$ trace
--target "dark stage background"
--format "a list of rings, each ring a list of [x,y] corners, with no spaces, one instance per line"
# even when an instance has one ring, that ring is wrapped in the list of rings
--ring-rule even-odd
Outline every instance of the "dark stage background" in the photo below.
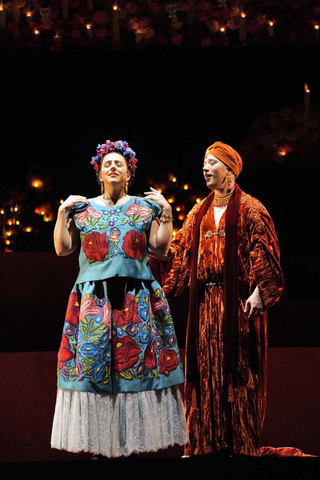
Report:
[[[55,216],[60,199],[76,193],[90,197],[98,194],[98,187],[90,162],[97,144],[109,139],[126,139],[136,152],[139,161],[133,193],[142,193],[172,172],[181,183],[191,183],[190,194],[207,194],[202,176],[202,163],[205,149],[216,140],[230,144],[242,154],[245,165],[238,182],[242,189],[262,201],[274,220],[280,243],[286,290],[281,299],[269,312],[269,341],[268,406],[263,445],[299,447],[307,454],[319,455],[319,346],[318,326],[320,315],[318,205],[320,157],[310,155],[302,137],[299,153],[277,162],[272,157],[266,162],[263,150],[249,159],[245,146],[251,131],[256,138],[265,131],[253,127],[270,112],[280,113],[283,108],[303,110],[305,82],[311,91],[311,110],[320,106],[320,73],[318,67],[319,47],[301,45],[270,45],[253,47],[196,49],[172,48],[116,51],[106,50],[71,50],[59,52],[1,51],[1,147],[0,205],[15,197],[26,213],[40,203],[54,204],[54,215],[50,222],[42,223],[37,235],[22,235],[11,253],[0,252],[1,279],[0,314],[1,323],[0,350],[3,392],[1,397],[2,425],[2,448],[0,462],[24,462],[80,459],[84,457],[50,450],[50,438],[56,386],[56,353],[59,347],[67,300],[77,273],[77,253],[60,259],[54,254],[52,238]],[[171,302],[179,344],[184,346],[188,297],[184,296]],[[30,181],[36,177],[42,178],[46,188],[37,192],[30,189]],[[278,128],[276,124],[271,132],[277,137]],[[172,455],[180,456],[180,449]]]
[[[303,107],[305,82],[311,91],[311,107],[317,107],[320,102],[318,58],[319,48],[314,46],[268,46],[242,48],[186,49],[178,48],[113,51],[109,50],[46,52],[1,52],[2,78],[2,134],[1,147],[3,171],[0,180],[0,201],[4,202],[13,195],[21,199],[25,210],[36,201],[49,201],[54,204],[54,216],[60,199],[76,193],[90,196],[98,194],[98,186],[90,162],[97,144],[109,139],[126,139],[136,152],[139,160],[136,179],[133,187],[134,193],[142,193],[169,172],[173,172],[181,184],[185,182],[192,184],[190,195],[195,191],[207,195],[201,171],[204,151],[213,141],[220,140],[233,146],[243,155],[244,167],[238,182],[242,189],[260,199],[273,217],[279,237],[286,285],[283,297],[269,313],[269,340],[271,346],[320,346],[320,337],[316,334],[320,306],[318,238],[318,186],[320,158],[310,160],[301,153],[296,158],[276,164],[270,157],[270,163],[261,162],[259,154],[247,164],[242,149],[255,121],[271,112],[278,112],[285,108]],[[51,318],[52,335],[35,338],[35,331],[27,343],[19,336],[20,310],[24,309],[24,291],[30,296],[38,290],[37,268],[41,268],[41,260],[34,252],[53,251],[52,235],[54,218],[35,236],[24,236],[16,251],[1,254],[3,266],[18,272],[26,282],[17,289],[19,278],[10,278],[10,271],[2,276],[3,288],[19,294],[20,301],[13,312],[14,319],[2,337],[1,347],[2,351],[20,351],[22,347],[46,350],[56,349],[59,343],[62,318]],[[177,318],[177,326],[183,345],[186,308],[186,302],[181,300],[172,305]],[[28,185],[35,175],[45,180],[46,188],[35,201]],[[31,252],[40,265],[27,273],[28,255],[19,260],[23,251]],[[55,298],[54,290],[49,294],[53,304],[58,303],[63,311],[69,290],[68,282],[64,297]],[[75,268],[66,270],[66,276],[72,283],[78,262],[75,257],[67,261]],[[52,255],[53,271],[58,270],[62,260]],[[4,319],[8,308],[7,296],[2,298]],[[58,276],[53,279],[56,285],[63,283],[63,278]],[[28,310],[27,319],[38,317]],[[33,300],[39,304],[39,296]]]

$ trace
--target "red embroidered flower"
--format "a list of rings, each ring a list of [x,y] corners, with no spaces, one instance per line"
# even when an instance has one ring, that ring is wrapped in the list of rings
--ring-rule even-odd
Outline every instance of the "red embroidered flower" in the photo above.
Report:
[[[77,327],[79,323],[79,299],[77,293],[73,292],[72,292],[69,297],[65,320],[68,323],[74,327]]]
[[[138,216],[142,218],[148,218],[151,216],[150,209],[146,207],[135,205],[131,205],[125,213],[125,215],[130,216],[134,216],[134,215]]]
[[[86,235],[83,241],[82,246],[86,256],[90,263],[95,261],[102,262],[104,258],[108,252],[109,248],[109,244],[106,240],[106,231],[101,235],[97,232],[93,232]]]
[[[146,240],[145,235],[141,234],[134,230],[130,230],[132,231],[127,232],[124,238],[123,245],[123,249],[126,254],[130,257],[136,259],[140,257],[143,253],[145,249],[146,245]]]
[[[145,356],[144,361],[145,359],[145,365],[147,369],[152,370],[157,368],[156,358],[156,354],[152,343],[150,342],[145,351]]]
[[[68,337],[63,333],[59,351],[58,354],[58,361],[59,369],[62,369],[65,364],[71,359],[75,357],[75,355],[71,350],[71,349]]]
[[[113,350],[114,368],[116,372],[121,372],[130,368],[138,361],[139,355],[141,351],[136,344],[134,340],[127,336],[121,338],[117,337],[112,338]]]
[[[141,319],[138,315],[138,307],[135,298],[132,294],[128,293],[127,292],[124,302],[122,311],[114,310],[114,322],[117,328],[127,324],[132,323],[134,324],[141,323]]]
[[[165,349],[160,353],[159,358],[160,373],[170,372],[170,371],[174,370],[178,367],[179,363],[179,360],[177,355],[175,351],[167,349]]]

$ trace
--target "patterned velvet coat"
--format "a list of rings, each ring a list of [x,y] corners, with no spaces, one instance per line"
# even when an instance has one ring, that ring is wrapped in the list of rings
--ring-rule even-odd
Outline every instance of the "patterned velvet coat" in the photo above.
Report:
[[[224,286],[223,282],[226,220],[226,211],[221,217],[219,225],[215,225],[214,208],[212,203],[201,220],[197,267],[197,277],[199,285],[198,305],[199,313],[199,339],[198,352],[199,380],[186,383],[184,399],[191,444],[186,447],[186,454],[193,455],[209,454],[225,450],[240,454],[251,455],[259,455],[259,437],[262,430],[266,408],[267,352],[267,310],[279,300],[283,290],[283,275],[280,265],[279,245],[273,222],[265,207],[256,199],[237,188],[240,192],[238,223],[238,330],[238,359],[236,377],[231,379],[224,369],[224,354],[225,328],[229,319],[225,317]],[[201,204],[197,204],[189,213],[182,228],[176,236],[171,246],[164,290],[169,299],[180,295],[190,283],[191,250],[193,242],[195,218]],[[249,322],[244,311],[246,301],[257,285],[266,311],[261,315]]]

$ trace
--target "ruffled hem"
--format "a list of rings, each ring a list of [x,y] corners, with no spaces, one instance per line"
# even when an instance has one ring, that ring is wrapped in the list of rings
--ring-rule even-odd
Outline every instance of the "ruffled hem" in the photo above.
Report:
[[[157,390],[132,393],[120,393],[116,395],[102,395],[89,392],[71,391],[58,389],[51,438],[51,447],[75,453],[86,452],[112,458],[142,453],[153,452],[175,445],[184,445],[189,443],[182,396],[178,386]]]

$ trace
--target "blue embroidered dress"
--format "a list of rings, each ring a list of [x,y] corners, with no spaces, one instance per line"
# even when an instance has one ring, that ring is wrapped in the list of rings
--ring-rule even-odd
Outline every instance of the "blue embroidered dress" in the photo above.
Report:
[[[89,199],[89,204],[73,208],[69,213],[80,233],[81,245],[79,256],[79,273],[69,298],[58,358],[58,397],[52,437],[52,447],[72,451],[89,451],[109,456],[127,455],[133,452],[152,451],[177,443],[186,443],[187,437],[183,405],[175,388],[171,392],[170,388],[184,382],[183,367],[169,305],[160,285],[155,279],[149,266],[148,243],[148,233],[152,222],[160,214],[160,208],[154,201],[132,196],[126,203],[112,207],[102,206],[93,199]],[[62,423],[71,421],[63,418],[67,394],[70,405],[75,402],[72,393],[96,394],[108,402],[108,397],[119,396],[127,406],[127,396],[122,394],[137,394],[137,410],[141,409],[141,397],[147,406],[151,401],[145,395],[156,395],[160,405],[160,397],[172,393],[177,426],[167,425],[167,430],[176,430],[176,438],[162,442],[157,446],[146,446],[145,433],[141,433],[137,446],[133,440],[123,447],[123,438],[114,440],[107,446],[88,446],[82,443],[70,447],[71,438],[64,438]],[[170,417],[170,412],[151,411],[146,414],[156,419],[164,414]],[[87,436],[92,437],[97,434],[86,423]],[[72,417],[83,415],[83,403],[77,414],[71,413]],[[141,418],[134,429],[141,429]],[[117,419],[116,423],[127,422],[127,419]],[[112,407],[109,417],[116,417]],[[81,430],[83,435],[83,421],[80,417]],[[156,433],[150,430],[150,439]],[[119,442],[117,449],[112,445]],[[111,429],[116,430],[114,424]]]

